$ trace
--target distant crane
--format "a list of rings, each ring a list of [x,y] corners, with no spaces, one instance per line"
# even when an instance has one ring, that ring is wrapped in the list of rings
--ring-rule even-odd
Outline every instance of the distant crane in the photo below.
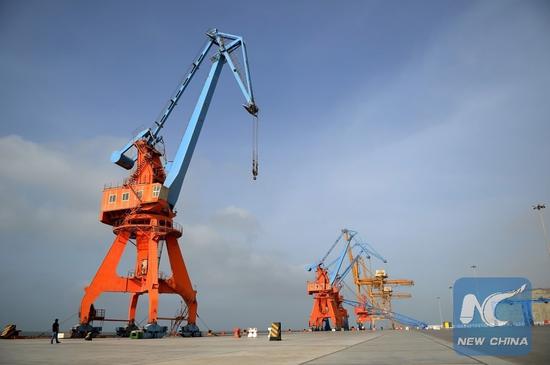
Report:
[[[357,324],[359,329],[364,329],[366,323],[370,323],[371,328],[373,328],[375,320],[381,316],[373,312],[370,308],[381,307],[379,303],[375,302],[375,298],[372,294],[373,291],[371,286],[365,285],[360,282],[360,278],[370,276],[370,269],[368,268],[365,260],[370,260],[373,256],[384,263],[388,263],[386,259],[372,248],[369,244],[359,239],[358,233],[354,231],[344,232],[345,239],[354,240],[354,244],[348,247],[348,256],[349,260],[352,265],[353,279],[355,286],[355,293],[357,300],[355,303],[360,303],[354,306],[354,310]],[[354,255],[353,250],[356,246],[360,249]]]
[[[398,293],[393,291],[393,286],[406,285],[414,285],[413,280],[401,279],[389,279],[385,270],[377,270],[373,273],[365,262],[373,257],[387,264],[386,259],[375,250],[372,246],[361,239],[357,231],[342,229],[341,233],[322,258],[313,264],[305,268],[309,271],[315,271],[316,275],[315,280],[307,282],[307,291],[309,295],[313,295],[313,305],[310,315],[309,326],[314,330],[330,330],[332,324],[336,330],[349,328],[347,312],[343,306],[345,304],[353,306],[359,328],[364,329],[366,323],[370,323],[372,329],[376,320],[390,320],[395,328],[394,321],[410,326],[422,328],[427,327],[425,323],[392,311],[391,304],[392,299],[412,297],[409,293]],[[351,271],[353,275],[354,291],[357,300],[344,299],[341,290],[344,286],[349,287],[344,280]],[[327,260],[340,244],[339,252],[331,262]],[[349,264],[345,267],[344,263],[346,256],[349,260]]]
[[[547,304],[550,302],[550,298],[540,296],[535,298],[523,299],[514,299],[512,298],[506,299],[502,302],[511,305],[516,305],[516,304],[520,305],[523,317],[523,326],[535,326],[535,321],[533,316],[532,305],[535,304]]]
[[[360,239],[357,232],[345,230],[344,235],[345,239],[353,240],[354,244],[348,246],[348,257],[351,265],[352,262],[353,281],[355,285],[355,293],[357,300],[361,305],[355,307],[355,312],[357,323],[359,328],[364,328],[366,323],[370,323],[372,329],[377,320],[392,319],[374,313],[370,313],[367,308],[377,308],[386,312],[392,312],[392,299],[410,298],[412,296],[408,293],[399,293],[393,291],[393,286],[407,286],[414,285],[413,280],[401,279],[389,279],[385,270],[376,270],[373,275],[371,270],[367,265],[365,260],[370,260],[373,256],[384,263],[388,263],[386,259],[374,250],[372,246]],[[359,247],[358,257],[352,252],[354,247]]]
[[[354,277],[354,283],[360,287],[364,287],[367,294],[362,297],[374,306],[388,312],[392,312],[392,299],[402,299],[411,297],[410,293],[393,292],[393,286],[411,286],[415,284],[412,280],[404,279],[388,279],[388,276],[385,270],[376,270],[373,276],[371,271],[364,267],[363,273],[370,276],[365,276],[361,277],[357,276]],[[392,319],[381,317],[371,316],[371,326],[372,328],[377,320]]]
[[[307,291],[309,295],[313,295],[313,305],[310,315],[309,326],[314,330],[331,330],[331,324],[337,330],[343,329],[348,330],[349,328],[347,311],[343,306],[344,297],[339,293],[344,280],[351,270],[354,264],[351,264],[342,270],[342,266],[345,260],[347,251],[351,241],[347,230],[342,230],[342,232],[326,253],[320,260],[306,268],[309,272],[315,270],[316,276],[314,281],[307,281]],[[343,246],[338,255],[333,261],[328,263],[324,263],[340,242]]]
[[[228,64],[246,101],[244,109],[254,117],[253,131],[257,133],[258,109],[253,95],[246,48],[242,37],[220,32],[215,28],[206,33],[208,39],[205,46],[192,64],[188,73],[153,126],[140,132],[120,150],[113,152],[111,161],[127,170],[135,168],[121,186],[104,188],[101,206],[100,221],[113,227],[116,238],[94,277],[85,290],[80,307],[80,325],[73,331],[77,336],[99,331],[90,324],[94,320],[105,320],[104,311],[95,309],[93,303],[103,292],[118,292],[131,294],[127,321],[129,329],[135,328],[136,307],[140,296],[147,293],[149,302],[148,323],[144,330],[149,337],[162,337],[168,328],[158,326],[158,302],[159,294],[176,294],[181,296],[188,308],[179,314],[185,314],[187,323],[181,330],[183,336],[200,336],[200,331],[196,324],[197,314],[197,292],[192,286],[177,239],[183,235],[182,228],[172,220],[176,215],[175,208],[204,121],[223,66]],[[166,164],[164,153],[157,147],[165,142],[160,132],[183,94],[211,49],[215,49],[210,70],[173,161]],[[134,271],[124,277],[117,274],[116,269],[128,241],[136,247],[137,253]],[[159,275],[159,264],[162,248],[165,243],[172,274],[166,278]],[[257,140],[255,138],[252,167],[253,179],[258,175]],[[236,55],[239,48],[242,54],[243,70],[238,64]]]
[[[315,281],[307,282],[307,291],[309,295],[314,295],[314,300],[309,322],[309,327],[314,330],[331,330],[331,325],[337,330],[343,329],[348,329],[348,313],[343,307],[343,297],[340,293],[339,288],[330,281],[327,269],[319,265],[316,269],[316,276]]]
[[[382,307],[387,310],[391,312],[391,300],[396,299],[411,298],[411,293],[393,292],[393,286],[410,286],[414,285],[414,281],[407,279],[387,279],[388,275],[385,270],[375,270],[375,280],[372,286],[372,297],[378,297],[382,299]]]
[[[360,252],[379,256],[375,251],[368,248],[363,244],[356,242],[352,243],[353,239],[357,232],[346,229],[342,229],[341,233],[323,257],[314,264],[307,267],[308,272],[315,270],[316,276],[314,281],[307,281],[307,291],[309,295],[313,295],[313,306],[310,314],[309,327],[315,330],[331,330],[331,322],[335,329],[349,329],[348,316],[347,310],[343,306],[344,299],[340,291],[344,284],[344,280],[349,273],[354,269],[356,262],[361,256],[357,255],[352,257],[349,264],[343,269],[343,265],[347,254],[353,250],[359,250]],[[339,253],[335,259],[328,263],[325,262],[338,245],[339,243],[342,247]]]

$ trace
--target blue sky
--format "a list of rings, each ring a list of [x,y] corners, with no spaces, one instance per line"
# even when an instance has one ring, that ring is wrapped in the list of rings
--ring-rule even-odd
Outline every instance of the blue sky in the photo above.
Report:
[[[550,91],[550,7],[544,1],[376,1],[210,2],[4,1],[0,3],[0,156],[4,168],[0,174],[1,276],[1,292],[12,294],[0,301],[0,322],[14,322],[23,329],[46,329],[52,317],[67,318],[77,311],[83,287],[91,278],[113,239],[109,228],[96,221],[102,184],[119,181],[125,173],[109,162],[110,151],[123,145],[138,128],[151,125],[206,39],[203,32],[212,27],[243,36],[247,42],[254,89],[260,109],[260,178],[253,183],[250,176],[251,119],[242,109],[243,98],[228,70],[222,74],[178,204],[178,220],[186,229],[181,244],[192,279],[199,292],[199,312],[211,328],[231,328],[236,325],[264,327],[274,319],[295,327],[306,327],[312,298],[305,293],[305,281],[311,277],[302,267],[323,255],[343,227],[357,230],[390,261],[385,267],[392,277],[414,279],[413,298],[395,303],[397,311],[431,322],[438,321],[436,296],[451,298],[448,288],[457,278],[473,274],[469,266],[477,264],[479,276],[527,276],[535,287],[549,287],[550,260],[532,204],[550,201],[550,132],[548,95]],[[207,68],[203,68],[164,131],[169,155],[176,150]],[[112,317],[125,315],[127,298],[109,294],[100,300]],[[171,315],[177,299],[161,299],[161,315]],[[450,317],[450,302],[442,301],[445,316]],[[73,316],[64,323],[67,328],[77,320]],[[131,254],[122,262],[130,268]]]

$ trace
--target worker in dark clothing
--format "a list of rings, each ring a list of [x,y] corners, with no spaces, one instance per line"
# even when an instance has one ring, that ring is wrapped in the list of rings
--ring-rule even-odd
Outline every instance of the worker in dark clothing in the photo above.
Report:
[[[56,343],[60,343],[59,339],[58,341],[59,326],[58,319],[55,319],[54,323],[52,325],[52,332],[51,343],[52,345],[55,338]]]

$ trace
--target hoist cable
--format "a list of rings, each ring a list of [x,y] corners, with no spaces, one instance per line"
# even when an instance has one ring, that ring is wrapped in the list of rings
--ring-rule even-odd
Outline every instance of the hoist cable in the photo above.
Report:
[[[200,317],[198,313],[197,312],[197,317],[208,330],[211,330],[204,320]]]
[[[258,173],[259,165],[258,154],[258,142],[259,122],[257,114],[256,116],[253,116],[252,139],[252,170],[253,180],[256,180]]]

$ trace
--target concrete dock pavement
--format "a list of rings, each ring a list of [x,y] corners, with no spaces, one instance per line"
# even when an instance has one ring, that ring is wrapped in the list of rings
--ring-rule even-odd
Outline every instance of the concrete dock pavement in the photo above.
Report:
[[[500,358],[516,364],[545,365],[550,364],[550,326],[536,326],[531,328],[532,335],[531,350],[526,356],[497,356]],[[424,332],[438,339],[446,342],[451,346],[453,339],[453,329],[449,329],[445,330],[433,331]]]
[[[51,345],[49,339],[23,340],[8,340],[0,341],[0,364],[12,365],[55,364],[63,365],[140,364],[170,365],[175,364],[238,364],[242,365],[253,364],[299,364],[326,354],[341,350],[375,336],[374,333],[345,332],[291,333],[283,332],[281,341],[270,341],[263,334],[256,338],[235,338],[230,336],[193,338],[171,338],[140,340],[116,338],[95,339],[91,342],[80,339],[64,339],[60,345]]]
[[[507,361],[493,357],[484,357],[476,358],[457,354],[452,347],[452,343],[437,339],[418,331],[388,331],[379,331],[377,336],[347,348],[304,363],[308,365],[325,365],[329,364],[352,365],[375,364],[379,365],[394,364],[402,365],[413,364],[466,364],[511,365]]]
[[[136,340],[116,338],[95,339],[90,342],[77,339],[65,339],[60,345],[51,345],[48,339],[20,340],[0,340],[0,364],[16,365],[21,364],[68,364],[72,365],[103,364],[153,364],[157,365],[192,364],[337,364],[463,364],[511,364],[504,360],[484,357],[479,359],[457,355],[449,343],[416,331],[393,331],[387,330],[375,332],[343,332],[283,333],[283,341],[268,341],[267,336],[237,339],[232,337],[172,338],[145,340]]]

